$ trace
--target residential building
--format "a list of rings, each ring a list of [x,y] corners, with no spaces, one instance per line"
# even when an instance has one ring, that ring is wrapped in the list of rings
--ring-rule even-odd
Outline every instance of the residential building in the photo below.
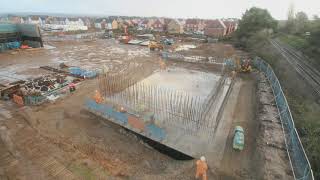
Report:
[[[155,20],[154,22],[151,26],[154,31],[158,31],[161,32],[164,30],[164,26],[163,22],[159,21],[161,20],[159,19]]]
[[[85,26],[84,25],[84,23],[82,19],[80,18],[66,18],[65,20],[65,24],[68,25]]]
[[[238,25],[237,21],[225,20],[227,21],[223,21],[223,22],[225,25],[227,29],[226,34],[227,35],[229,35],[235,31],[236,31],[236,30],[238,26]]]
[[[100,19],[96,19],[94,25],[96,29],[105,29],[106,21],[106,19],[104,19],[98,18]]]
[[[22,23],[21,20],[21,18],[17,16],[9,16],[9,22],[16,24],[18,24]]]
[[[92,21],[92,19],[88,17],[84,18],[83,22],[84,20],[84,25],[88,27],[89,28],[94,28],[95,26],[94,21]]]
[[[44,25],[45,23],[45,22],[44,18],[42,18],[38,16],[32,16],[28,17],[27,23],[32,24]]]
[[[190,32],[197,32],[199,30],[199,26],[200,20],[198,19],[187,19],[185,23],[185,31]]]
[[[142,29],[148,29],[149,27],[149,20],[147,19],[143,19],[138,23],[138,27]]]
[[[182,24],[178,21],[174,19],[172,19],[168,24],[168,29],[167,29],[170,34],[182,34],[184,32],[184,28]]]
[[[204,34],[207,36],[213,37],[217,38],[225,36],[227,32],[227,28],[223,22],[219,19],[215,20],[209,20],[205,21],[206,26],[205,26],[204,30]]]
[[[114,19],[112,22],[112,29],[114,30],[119,28],[119,24],[118,24],[117,20]]]

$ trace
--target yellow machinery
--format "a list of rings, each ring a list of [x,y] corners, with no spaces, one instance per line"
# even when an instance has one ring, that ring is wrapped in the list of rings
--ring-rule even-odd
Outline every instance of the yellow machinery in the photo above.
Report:
[[[236,68],[238,72],[248,73],[251,72],[252,68],[250,64],[250,60],[249,59],[245,59],[241,61],[239,58],[236,58],[236,67],[238,68]]]
[[[163,50],[164,49],[163,45],[155,41],[150,41],[149,46],[148,46],[150,50],[154,51],[155,50]]]
[[[251,72],[252,68],[250,64],[250,60],[248,59],[246,60],[244,60],[241,65],[241,72],[247,73]]]

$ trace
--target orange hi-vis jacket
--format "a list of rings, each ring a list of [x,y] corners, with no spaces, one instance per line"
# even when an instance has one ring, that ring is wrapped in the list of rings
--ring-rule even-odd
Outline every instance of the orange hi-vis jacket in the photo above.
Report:
[[[197,177],[202,176],[203,179],[207,179],[207,175],[206,174],[208,167],[206,163],[206,162],[199,160],[197,160],[196,165],[197,166],[196,173],[196,177],[199,178]]]

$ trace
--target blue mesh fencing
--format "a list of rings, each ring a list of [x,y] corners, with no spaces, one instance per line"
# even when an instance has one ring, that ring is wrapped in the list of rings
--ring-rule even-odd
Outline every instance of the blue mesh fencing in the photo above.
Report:
[[[46,99],[46,97],[44,96],[25,96],[24,99],[24,104],[27,105],[39,105],[43,103]]]
[[[278,110],[282,125],[285,136],[285,140],[287,151],[294,176],[295,180],[314,180],[312,169],[308,159],[306,155],[298,134],[291,114],[290,109],[278,79],[270,65],[260,58],[258,57],[254,59],[253,64],[256,68],[265,74],[272,88]]]

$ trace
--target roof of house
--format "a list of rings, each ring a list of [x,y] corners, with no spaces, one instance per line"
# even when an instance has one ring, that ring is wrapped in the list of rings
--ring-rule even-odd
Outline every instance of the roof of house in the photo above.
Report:
[[[225,27],[236,26],[237,22],[235,21],[223,21],[223,23],[227,26]]]
[[[80,18],[74,17],[72,18],[66,18],[70,21],[79,21]]]
[[[198,25],[199,23],[199,19],[187,19],[185,23],[186,24],[191,24]]]
[[[154,25],[158,25],[159,24],[163,25],[163,23],[158,19],[152,24]]]
[[[39,17],[37,16],[30,16],[30,19],[33,20],[39,20]]]
[[[205,22],[206,28],[226,28],[225,24],[219,19],[215,19],[217,20],[206,20]]]
[[[168,24],[173,20],[169,18],[164,18],[163,22],[164,21],[163,23],[166,24]]]
[[[147,25],[149,23],[148,19],[143,19],[138,23],[141,24]]]
[[[171,19],[171,21],[167,24],[176,24],[181,26],[183,24],[181,22],[175,19]]]
[[[67,19],[63,17],[55,17],[53,18],[57,21],[65,21]]]

